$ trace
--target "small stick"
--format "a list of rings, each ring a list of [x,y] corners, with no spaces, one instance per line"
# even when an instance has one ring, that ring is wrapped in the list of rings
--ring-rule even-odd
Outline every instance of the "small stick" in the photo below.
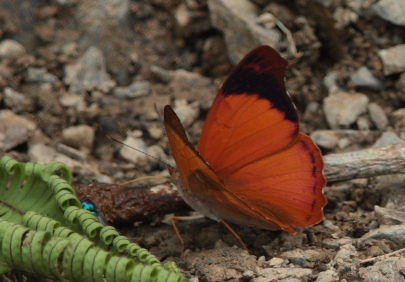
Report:
[[[365,259],[360,261],[361,264],[369,263],[370,262],[374,262],[378,260],[379,259],[384,259],[400,253],[405,252],[405,248],[403,248],[396,251],[386,254],[371,258]]]
[[[384,147],[380,147],[345,153],[333,154],[324,156],[325,166],[324,173],[328,183],[360,178],[365,178],[383,175],[405,173],[405,141],[397,144]]]

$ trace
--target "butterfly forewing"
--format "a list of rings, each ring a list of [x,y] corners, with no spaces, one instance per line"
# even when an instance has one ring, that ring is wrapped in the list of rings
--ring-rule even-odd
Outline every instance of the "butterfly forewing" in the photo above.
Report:
[[[322,220],[323,214],[322,210],[327,202],[322,191],[326,181],[323,175],[323,160],[319,149],[309,137],[299,132],[299,123],[297,113],[292,101],[286,90],[284,80],[287,63],[278,53],[268,46],[262,46],[252,51],[241,61],[221,88],[206,120],[197,151],[188,140],[180,122],[170,106],[165,107],[165,124],[170,144],[183,184],[180,188],[182,194],[188,204],[198,211],[209,217],[272,230],[281,228],[291,232],[295,232],[292,228],[312,225]]]

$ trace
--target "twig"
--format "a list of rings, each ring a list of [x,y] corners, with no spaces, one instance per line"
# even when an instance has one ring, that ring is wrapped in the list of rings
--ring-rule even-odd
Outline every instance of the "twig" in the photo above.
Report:
[[[400,253],[405,252],[405,248],[403,248],[396,251],[386,254],[371,258],[365,259],[360,261],[361,264],[369,263],[370,262],[374,262],[380,259],[384,259]]]
[[[384,147],[373,148],[346,153],[334,154],[324,156],[325,166],[325,176],[328,182],[328,183],[360,178],[365,178],[383,175],[405,173],[405,141],[397,144]]]

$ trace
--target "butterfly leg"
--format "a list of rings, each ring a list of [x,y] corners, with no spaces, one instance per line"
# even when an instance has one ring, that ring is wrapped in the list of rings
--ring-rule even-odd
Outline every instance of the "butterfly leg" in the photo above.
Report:
[[[173,227],[180,241],[182,246],[181,253],[181,257],[183,257],[185,249],[185,243],[183,238],[181,235],[176,223],[176,220],[194,220],[199,219],[204,217],[203,215],[199,214],[198,215],[190,216],[173,216],[171,219]]]
[[[250,251],[247,246],[244,242],[240,236],[226,221],[221,219],[221,220],[218,221],[227,227],[230,232],[237,238],[242,245],[244,249],[248,251],[250,254]]]

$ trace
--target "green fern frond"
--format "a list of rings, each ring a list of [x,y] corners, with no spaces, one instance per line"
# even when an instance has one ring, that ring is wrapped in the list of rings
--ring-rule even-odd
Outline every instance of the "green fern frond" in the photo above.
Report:
[[[0,161],[0,274],[16,269],[33,274],[65,281],[111,281],[115,282],[124,281],[164,281],[171,282],[188,281],[173,262],[162,265],[159,260],[145,249],[130,241],[113,227],[104,225],[98,221],[97,217],[87,210],[83,209],[71,185],[72,175],[69,169],[61,163],[53,163],[46,165],[28,163],[24,165],[5,155]]]

